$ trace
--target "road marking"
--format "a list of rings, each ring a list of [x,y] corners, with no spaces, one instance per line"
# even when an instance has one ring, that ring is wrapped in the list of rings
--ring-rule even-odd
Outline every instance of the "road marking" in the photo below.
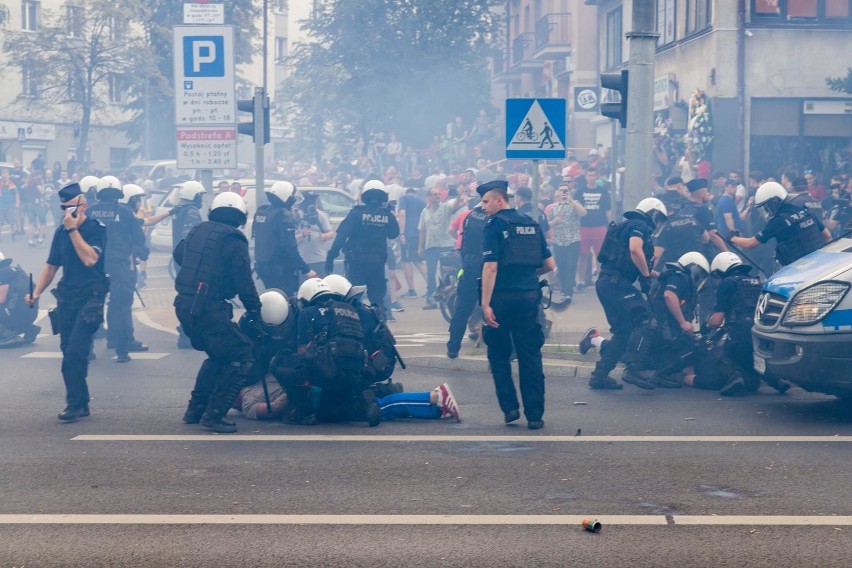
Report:
[[[136,442],[153,441],[274,442],[399,442],[500,443],[512,442],[519,443],[667,443],[671,442],[740,443],[852,443],[852,436],[541,436],[529,435],[525,436],[425,435],[243,435],[188,434],[182,435],[134,435],[90,434],[76,436],[71,440],[82,441],[121,441]]]
[[[234,525],[554,525],[580,526],[584,518],[592,518],[607,526],[645,525],[668,526],[667,517],[659,515],[345,515],[240,515],[224,514],[185,515],[151,514],[0,514],[0,525],[42,524],[127,525],[131,524],[158,525],[188,525],[211,524]],[[672,516],[673,525],[700,526],[848,526],[852,525],[852,516]]]
[[[63,357],[62,352],[31,352],[21,356],[21,358],[46,359],[60,359]],[[131,359],[146,360],[157,360],[162,359],[171,354],[168,353],[146,352],[135,353],[135,352],[131,354]],[[115,359],[114,355],[111,359]]]
[[[144,310],[135,310],[134,313],[135,317],[144,325],[155,330],[161,331],[175,336],[179,335],[176,329],[163,326],[153,321]]]

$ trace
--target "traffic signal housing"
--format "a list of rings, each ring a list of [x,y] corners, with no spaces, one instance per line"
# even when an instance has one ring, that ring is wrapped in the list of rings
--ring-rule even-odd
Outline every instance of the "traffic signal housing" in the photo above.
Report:
[[[600,75],[601,88],[617,91],[620,95],[620,102],[607,102],[601,104],[601,115],[618,120],[621,127],[625,129],[627,122],[628,96],[628,70],[624,69],[617,73],[605,73]]]
[[[269,98],[260,94],[256,94],[252,99],[242,99],[237,101],[237,107],[239,111],[251,113],[252,117],[251,121],[238,123],[237,128],[239,133],[252,136],[252,140],[256,142],[259,134],[260,125],[258,123],[258,116],[262,116],[263,145],[270,143],[270,111]]]

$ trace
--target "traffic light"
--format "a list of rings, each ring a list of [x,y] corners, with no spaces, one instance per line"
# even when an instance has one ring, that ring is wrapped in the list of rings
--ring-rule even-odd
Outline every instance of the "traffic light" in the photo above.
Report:
[[[252,120],[248,122],[240,122],[237,126],[239,133],[252,136],[252,140],[256,142],[256,136],[260,133],[258,132],[262,127],[263,135],[263,144],[268,144],[270,141],[270,115],[269,98],[259,92],[251,99],[243,99],[237,101],[237,107],[239,111],[247,112],[252,114]],[[257,120],[260,115],[262,120]]]
[[[601,115],[618,120],[622,128],[626,127],[627,120],[628,98],[628,70],[624,69],[617,73],[608,73],[600,75],[601,87],[619,92],[621,98],[620,102],[610,102],[601,104]]]

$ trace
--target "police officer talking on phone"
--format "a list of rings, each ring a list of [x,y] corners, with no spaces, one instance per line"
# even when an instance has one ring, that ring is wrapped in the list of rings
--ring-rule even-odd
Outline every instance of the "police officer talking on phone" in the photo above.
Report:
[[[541,294],[538,277],[555,269],[555,263],[548,248],[541,228],[534,220],[510,207],[508,203],[508,181],[496,180],[477,187],[482,206],[489,218],[484,230],[481,304],[485,325],[483,335],[499,404],[507,424],[520,419],[519,404],[512,376],[510,360],[513,345],[518,358],[520,391],[529,430],[543,428],[544,398],[544,377],[542,365],[541,348],[544,343],[544,332],[537,318]]]
[[[27,295],[26,303],[34,305],[62,267],[62,276],[54,293],[57,298],[57,317],[54,333],[58,331],[63,358],[61,369],[66,389],[67,407],[57,416],[61,421],[72,422],[89,415],[89,393],[87,384],[88,356],[92,347],[94,334],[102,322],[108,283],[104,263],[104,255],[107,241],[106,228],[102,223],[86,216],[87,202],[78,183],[72,183],[58,191],[64,214],[62,226],[57,227],[53,237],[48,258],[31,295]]]

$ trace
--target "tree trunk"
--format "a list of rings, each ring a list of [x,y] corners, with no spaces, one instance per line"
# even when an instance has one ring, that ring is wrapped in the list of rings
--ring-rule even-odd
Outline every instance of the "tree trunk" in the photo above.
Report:
[[[82,171],[88,173],[89,157],[86,151],[88,143],[91,115],[91,105],[84,103],[82,109],[82,115],[80,123],[80,132],[76,150],[77,156],[78,171]]]

